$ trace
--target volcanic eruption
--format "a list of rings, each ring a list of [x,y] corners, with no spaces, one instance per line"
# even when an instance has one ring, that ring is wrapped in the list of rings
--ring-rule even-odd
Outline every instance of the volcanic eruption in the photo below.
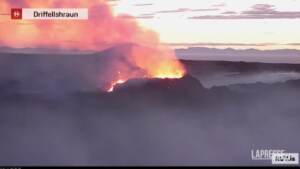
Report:
[[[177,60],[175,55],[172,51],[167,49],[168,48],[163,49],[155,48],[157,49],[152,49],[135,45],[130,47],[129,52],[123,52],[126,53],[126,57],[120,60],[114,62],[118,62],[116,68],[119,70],[109,84],[107,89],[108,93],[113,91],[115,85],[125,83],[128,79],[145,78],[157,78],[164,79],[168,78],[169,79],[179,78],[184,77],[185,71],[181,63]]]
[[[5,46],[20,48],[28,47],[33,48],[37,47],[48,48],[56,48],[100,51],[122,44],[132,44],[125,50],[120,48],[116,55],[109,57],[117,57],[118,53],[123,55],[122,60],[116,60],[111,65],[106,67],[106,71],[98,76],[104,76],[108,85],[100,87],[105,90],[111,92],[116,84],[123,83],[132,78],[180,78],[184,76],[185,70],[181,63],[177,59],[173,51],[167,46],[160,43],[159,36],[154,32],[140,26],[134,17],[126,15],[114,15],[108,1],[104,0],[67,0],[57,1],[53,0],[47,1],[42,0],[22,1],[15,1],[5,0],[0,7],[0,12],[9,13],[11,8],[88,8],[89,12],[89,19],[80,21],[62,20],[11,20],[7,15],[0,15],[1,19],[8,24],[1,24],[0,41],[0,45]]]

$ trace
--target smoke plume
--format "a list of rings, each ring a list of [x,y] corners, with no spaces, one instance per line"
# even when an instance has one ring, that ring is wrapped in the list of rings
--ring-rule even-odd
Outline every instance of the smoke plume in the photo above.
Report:
[[[115,16],[107,1],[103,0],[64,0],[60,1],[56,0],[42,0],[22,1],[6,0],[1,2],[0,11],[5,14],[9,14],[11,8],[88,8],[89,12],[89,19],[80,21],[62,20],[11,20],[9,15],[0,15],[1,19],[0,45],[5,46],[20,48],[28,47],[33,48],[54,48],[90,50],[100,51],[121,44],[135,44],[127,50],[121,51],[125,58],[118,63],[112,64],[119,67],[113,69],[114,71],[109,70],[109,75],[114,77],[108,79],[113,79],[109,87],[118,81],[125,81],[130,78],[145,77],[174,78],[182,77],[185,71],[183,67],[177,60],[174,52],[167,47],[161,44],[159,40],[159,36],[154,32],[141,27],[133,17],[129,16],[119,15]],[[136,71],[121,71],[128,70],[128,67],[134,67]]]

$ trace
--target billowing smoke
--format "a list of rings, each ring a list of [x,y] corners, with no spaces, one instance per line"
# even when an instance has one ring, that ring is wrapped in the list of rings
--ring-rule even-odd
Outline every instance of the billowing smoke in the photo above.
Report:
[[[16,47],[54,47],[65,48],[88,49],[100,50],[117,44],[118,43],[128,43],[141,44],[153,47],[159,45],[159,40],[157,34],[151,31],[142,29],[133,18],[131,19],[126,19],[122,16],[114,16],[108,4],[103,0],[64,0],[60,1],[56,0],[45,0],[19,1],[5,0],[1,2],[0,12],[9,14],[12,7],[31,8],[89,8],[89,19],[81,21],[79,20],[74,21],[44,20],[37,21],[23,20],[11,20],[9,16],[1,16],[2,25],[1,23],[0,41],[1,45]]]
[[[154,32],[140,27],[135,19],[130,16],[114,16],[109,4],[104,0],[64,0],[60,1],[56,0],[43,0],[21,1],[5,0],[1,2],[0,9],[1,13],[9,13],[11,8],[21,7],[22,8],[89,8],[89,19],[81,21],[64,21],[52,20],[48,21],[42,20],[37,21],[21,20],[11,20],[9,15],[1,15],[1,20],[0,45],[5,46],[21,48],[26,47],[36,48],[40,47],[47,48],[55,48],[89,50],[93,50],[100,51],[117,45],[126,44],[133,44],[129,49],[120,51],[124,56],[123,60],[112,65],[118,67],[108,71],[107,70],[111,83],[108,88],[114,87],[112,85],[118,81],[125,81],[130,78],[145,77],[174,78],[182,77],[185,71],[183,67],[177,60],[173,51],[166,46],[160,44],[158,35]],[[133,71],[127,67],[134,67]]]

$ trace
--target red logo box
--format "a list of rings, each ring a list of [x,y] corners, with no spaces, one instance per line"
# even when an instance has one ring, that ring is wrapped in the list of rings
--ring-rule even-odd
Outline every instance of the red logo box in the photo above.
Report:
[[[22,19],[22,8],[12,8],[11,11],[11,19]]]

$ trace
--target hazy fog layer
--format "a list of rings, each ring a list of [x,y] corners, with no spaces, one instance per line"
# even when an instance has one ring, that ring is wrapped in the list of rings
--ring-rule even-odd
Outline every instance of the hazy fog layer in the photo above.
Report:
[[[292,49],[270,50],[264,50],[248,49],[244,49],[238,50],[230,48],[224,49],[211,48],[199,47],[191,47],[189,48],[176,49],[177,56],[181,59],[192,60],[218,61],[251,62],[275,63],[285,63],[300,64],[300,51]]]
[[[1,55],[0,80],[0,165],[263,165],[270,165],[272,161],[251,161],[251,149],[285,149],[288,153],[300,152],[299,137],[300,122],[299,109],[300,87],[299,80],[277,83],[290,79],[295,79],[299,77],[298,73],[292,71],[286,72],[258,72],[258,65],[247,67],[252,70],[252,74],[246,74],[235,71],[226,64],[220,69],[211,63],[205,63],[208,67],[218,68],[209,74],[218,76],[221,71],[225,74],[216,78],[198,80],[190,76],[176,80],[151,80],[140,83],[129,83],[112,93],[102,93],[97,87],[105,77],[101,76],[104,66],[110,63],[109,58],[99,58],[100,55],[67,56],[63,55],[31,55]],[[272,84],[250,84],[205,88],[201,85],[206,83],[222,85],[236,83],[250,83],[262,80]],[[198,72],[199,63],[193,63],[195,67],[189,67]],[[235,63],[233,68],[244,67],[242,63]]]
[[[259,73],[243,74],[236,72],[237,73],[232,72],[234,73],[224,73],[216,74],[208,76],[201,76],[197,78],[202,82],[204,86],[209,88],[215,86],[224,86],[236,84],[248,84],[260,82],[263,83],[269,83],[284,82],[290,80],[295,80],[300,79],[300,73],[296,72],[265,72]]]

